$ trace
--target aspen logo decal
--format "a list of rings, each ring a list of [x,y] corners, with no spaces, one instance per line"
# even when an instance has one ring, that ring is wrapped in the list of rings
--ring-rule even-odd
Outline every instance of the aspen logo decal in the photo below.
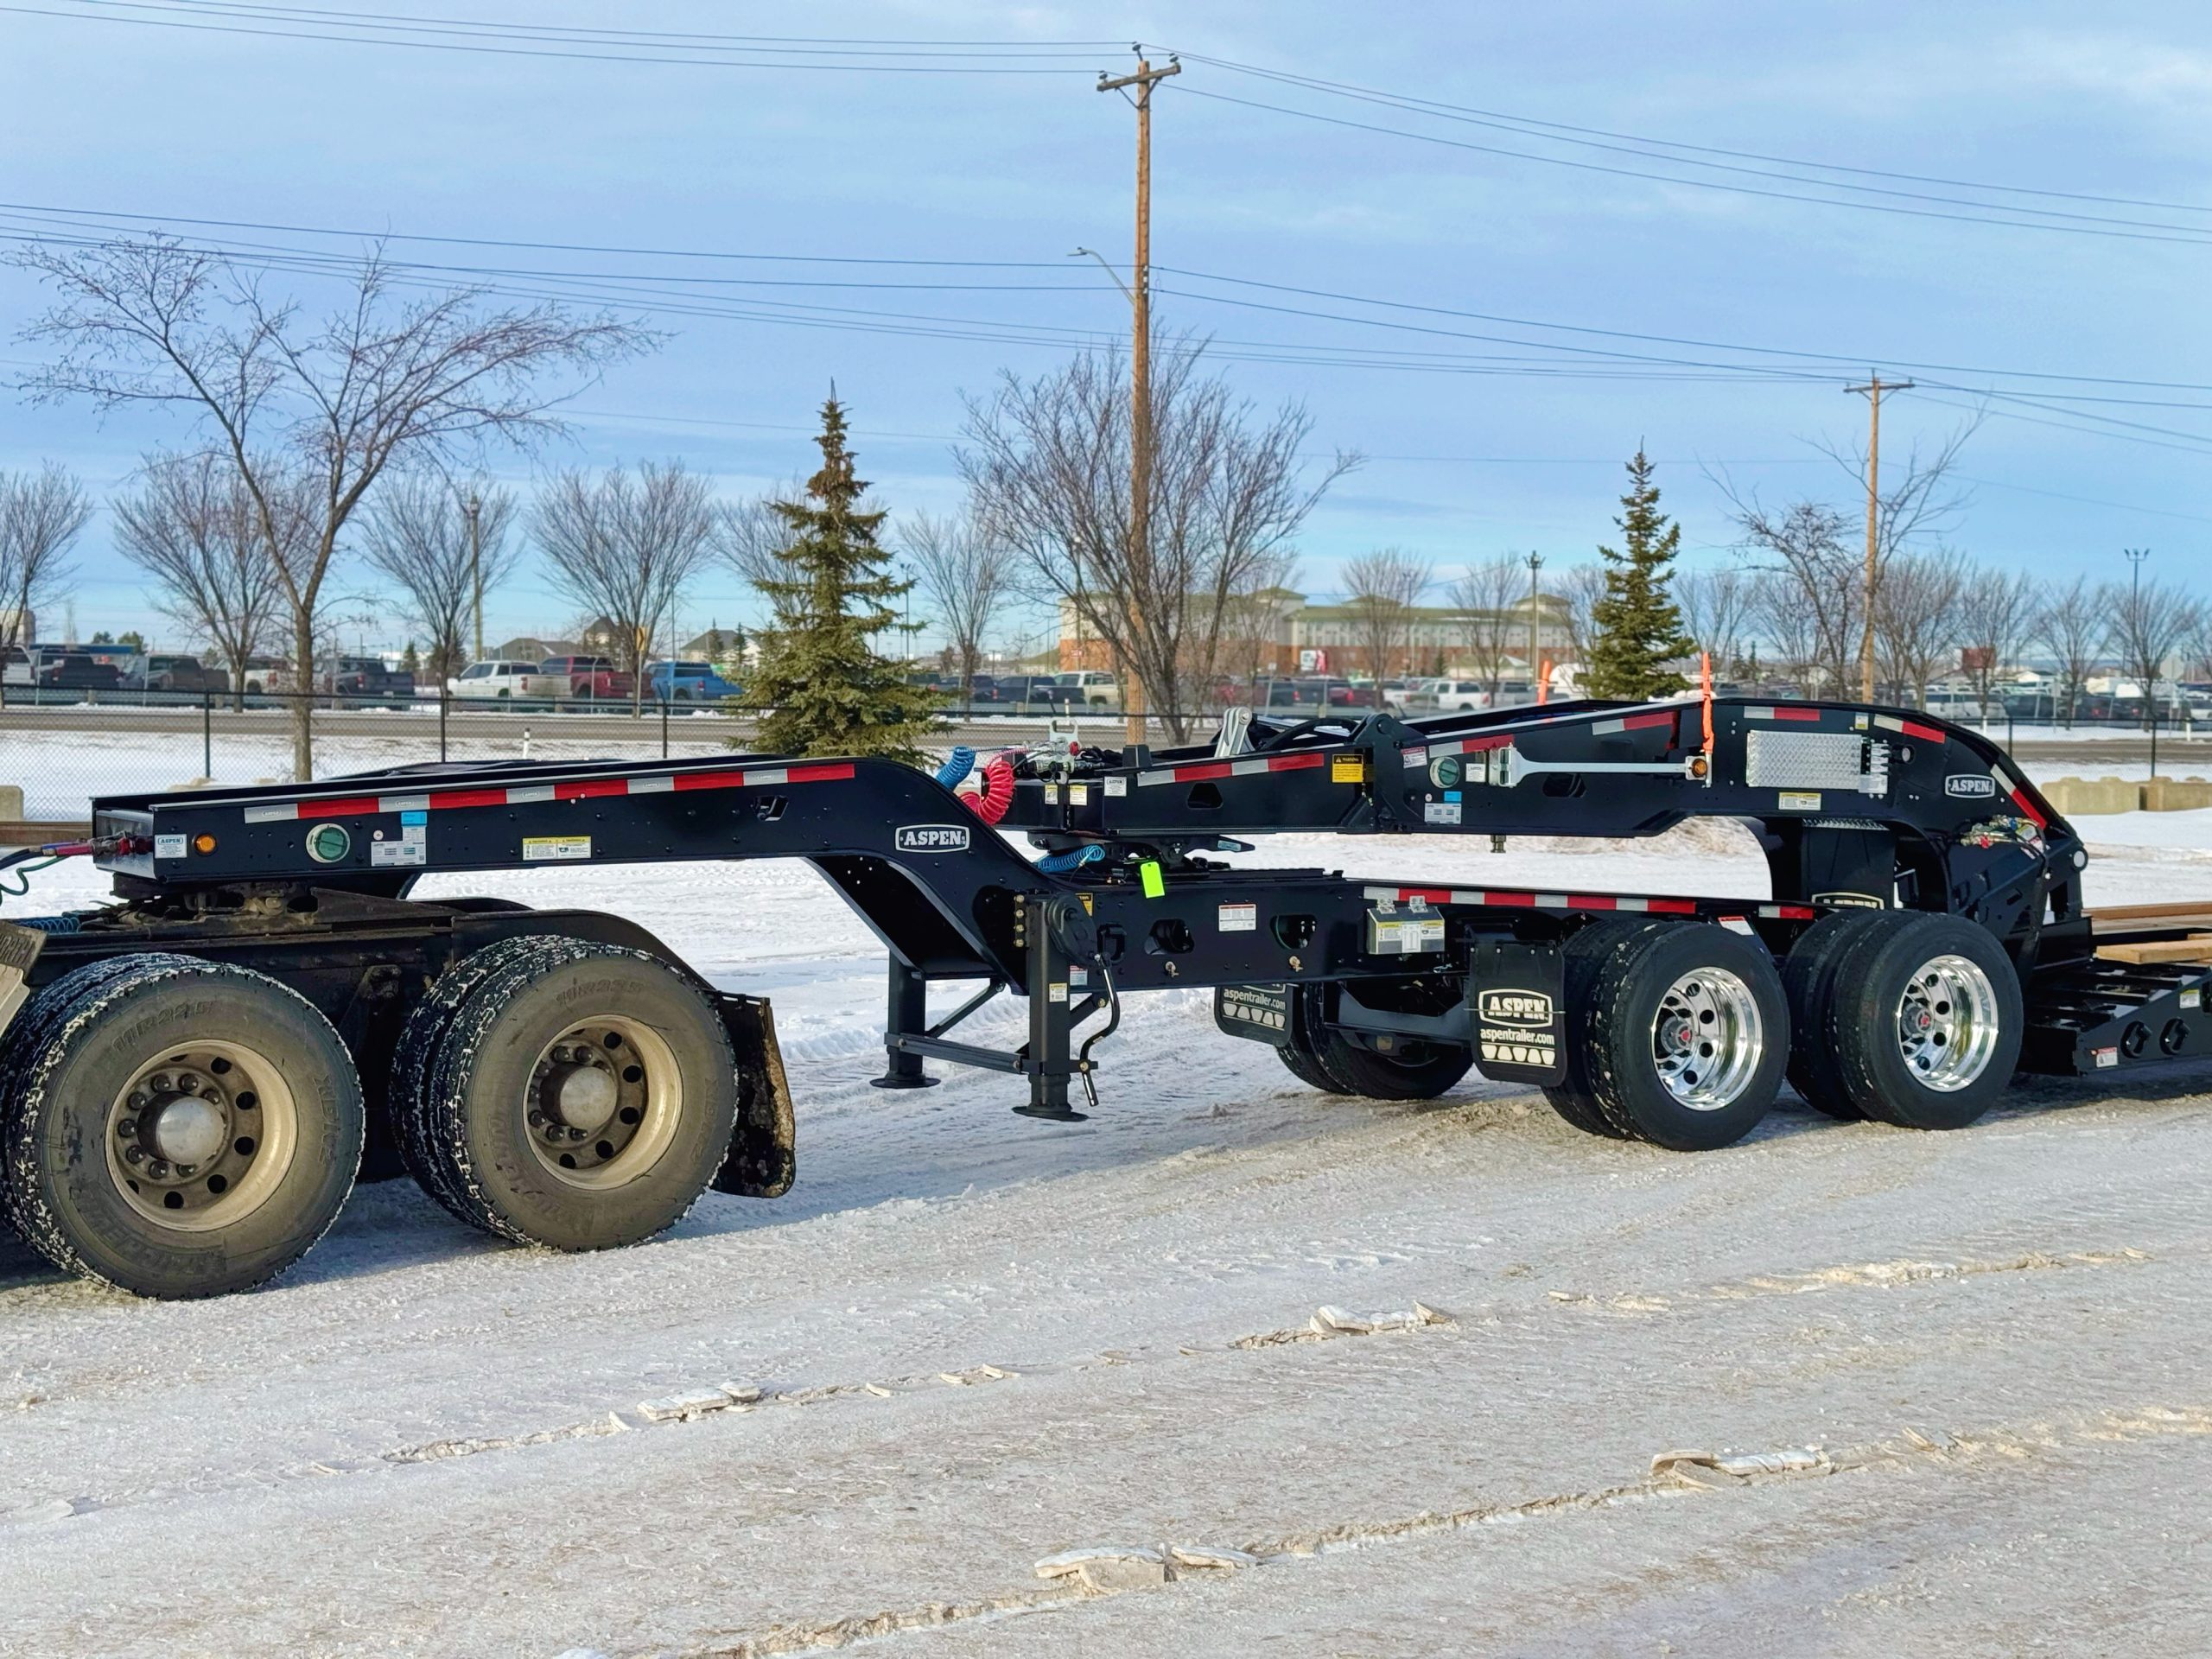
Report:
[[[1554,1014],[1552,997],[1541,992],[1511,989],[1494,989],[1482,992],[1479,1007],[1480,1018],[1485,1024],[1526,1027],[1549,1026]]]
[[[1995,780],[1989,774],[1955,774],[1948,776],[1945,781],[1946,794],[1955,798],[1980,798],[1994,797],[1996,791]]]
[[[903,825],[895,830],[894,849],[903,852],[940,853],[968,850],[970,845],[970,830],[966,825]]]
[[[1559,1062],[1559,1030],[1554,998],[1545,991],[1514,988],[1483,990],[1478,1002],[1479,1055],[1486,1065],[1552,1071]]]

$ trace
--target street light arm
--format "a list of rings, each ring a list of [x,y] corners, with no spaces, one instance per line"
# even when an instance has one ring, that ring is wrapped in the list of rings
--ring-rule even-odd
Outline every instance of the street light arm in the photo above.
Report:
[[[1098,264],[1133,306],[1136,303],[1135,295],[1103,256],[1086,247],[1079,247],[1070,251],[1069,257],[1089,257]]]

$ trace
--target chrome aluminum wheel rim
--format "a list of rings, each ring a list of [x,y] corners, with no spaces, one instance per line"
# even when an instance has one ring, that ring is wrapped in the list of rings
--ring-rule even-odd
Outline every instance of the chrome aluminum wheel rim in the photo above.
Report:
[[[1998,998],[1986,970],[1967,957],[1947,954],[1925,962],[1911,976],[1900,997],[1896,1012],[1897,1041],[1907,1071],[1923,1086],[1937,1092],[1954,1092],[1970,1085],[1986,1071],[1999,1039]]]
[[[1765,1051],[1764,1027],[1756,998],[1744,980],[1728,969],[1710,967],[1682,975],[1662,994],[1652,1034],[1655,1063],[1662,1084],[1676,1102],[1693,1111],[1715,1111],[1738,1100],[1757,1071]]]

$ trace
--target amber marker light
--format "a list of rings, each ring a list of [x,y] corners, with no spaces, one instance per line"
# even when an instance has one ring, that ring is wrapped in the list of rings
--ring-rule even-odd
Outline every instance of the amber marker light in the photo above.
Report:
[[[217,845],[217,839],[213,834],[202,832],[194,837],[192,844],[194,853],[204,855],[213,852]]]

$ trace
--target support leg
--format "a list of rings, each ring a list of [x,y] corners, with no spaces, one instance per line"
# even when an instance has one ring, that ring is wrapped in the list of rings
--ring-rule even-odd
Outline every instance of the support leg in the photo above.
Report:
[[[1028,998],[1029,1039],[1025,1053],[1031,1089],[1030,1103],[1013,1109],[1020,1115],[1058,1122],[1084,1122],[1088,1115],[1070,1109],[1067,1088],[1073,1072],[1071,1038],[1071,996],[1065,958],[1055,944],[1036,906],[1029,906],[1026,929],[1029,948]]]
[[[886,1074],[872,1081],[876,1088],[910,1089],[933,1086],[938,1080],[924,1073],[922,1056],[900,1050],[896,1040],[901,1036],[918,1036],[926,1033],[926,978],[894,956],[889,961],[886,1033],[887,1060]]]

